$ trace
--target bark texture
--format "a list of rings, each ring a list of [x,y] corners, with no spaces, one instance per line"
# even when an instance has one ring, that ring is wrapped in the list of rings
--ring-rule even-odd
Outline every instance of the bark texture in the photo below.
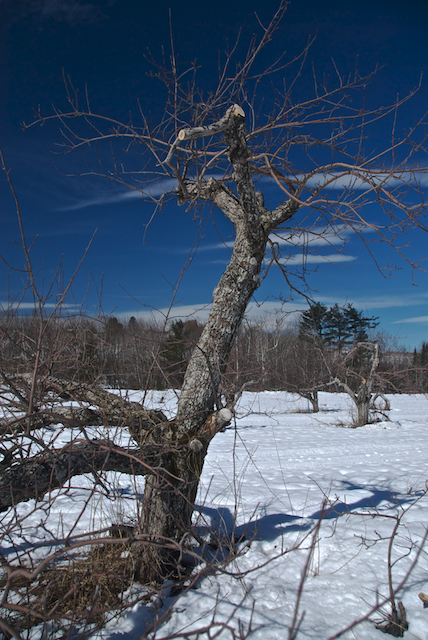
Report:
[[[247,146],[246,124],[242,109],[234,104],[216,126],[187,129],[180,133],[171,150],[176,149],[181,141],[198,138],[223,130],[230,160],[233,167],[234,192],[222,183],[211,179],[204,185],[182,184],[179,195],[181,199],[195,199],[212,201],[235,226],[235,241],[230,261],[218,284],[214,290],[210,315],[188,365],[179,401],[175,424],[170,426],[168,436],[170,446],[178,448],[165,469],[147,477],[144,499],[143,532],[159,539],[171,538],[177,541],[189,530],[200,476],[209,443],[214,435],[230,422],[232,415],[228,408],[222,408],[219,393],[221,380],[239,327],[251,298],[258,287],[269,234],[279,224],[292,217],[299,207],[297,200],[291,199],[271,212],[264,208],[262,195],[255,189],[249,160],[251,156]],[[171,565],[171,557],[162,552],[159,547],[152,547],[141,561],[144,579],[157,579],[168,572]],[[166,160],[171,166],[172,152]]]
[[[141,431],[159,430],[168,423],[166,416],[159,410],[147,410],[137,402],[133,402],[99,387],[99,386],[58,379],[52,376],[43,376],[38,381],[38,402],[33,407],[33,413],[23,415],[22,409],[28,407],[26,400],[32,386],[32,377],[29,373],[0,377],[0,381],[20,402],[18,408],[19,414],[15,419],[0,420],[0,432],[7,434],[8,432],[29,431],[58,423],[80,428],[90,425],[116,427],[125,426],[129,428],[134,438],[138,440]],[[64,401],[72,401],[76,404],[70,406],[64,406]],[[11,414],[14,410],[12,405]]]
[[[162,458],[157,448],[147,449],[143,460],[139,449],[131,450],[120,448],[107,441],[95,440],[80,442],[74,442],[60,449],[49,450],[45,453],[27,459],[17,460],[11,466],[7,466],[4,460],[0,466],[0,511],[3,511],[19,503],[33,498],[39,500],[48,492],[61,487],[74,476],[92,473],[96,479],[101,471],[117,471],[130,474],[144,475],[151,469],[161,463]]]

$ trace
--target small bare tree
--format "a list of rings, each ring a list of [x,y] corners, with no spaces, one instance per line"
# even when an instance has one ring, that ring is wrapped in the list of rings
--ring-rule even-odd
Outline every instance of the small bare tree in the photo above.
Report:
[[[326,386],[334,385],[346,392],[355,404],[357,411],[357,416],[354,422],[354,426],[363,426],[369,423],[370,409],[374,407],[375,400],[380,396],[384,397],[385,409],[389,410],[389,402],[382,393],[383,382],[378,373],[379,360],[380,356],[378,343],[368,342],[361,342],[345,354],[339,354],[335,362],[335,375]]]
[[[189,528],[199,480],[210,441],[233,418],[233,400],[224,405],[220,392],[223,376],[237,334],[249,302],[273,263],[279,266],[293,290],[301,275],[280,253],[281,246],[311,234],[340,236],[344,230],[353,231],[363,242],[366,229],[405,258],[399,233],[418,227],[425,230],[426,200],[418,180],[428,169],[412,163],[424,148],[423,118],[400,137],[396,119],[410,95],[389,106],[368,110],[364,107],[366,89],[374,76],[361,77],[357,72],[345,78],[333,63],[333,79],[327,76],[321,81],[313,71],[313,95],[304,101],[294,99],[310,45],[291,62],[275,61],[260,72],[255,63],[281,24],[288,2],[283,0],[267,28],[260,24],[261,37],[251,41],[246,58],[233,69],[234,50],[227,54],[217,80],[209,91],[197,88],[197,67],[179,69],[173,47],[169,64],[156,65],[156,74],[167,89],[166,110],[158,124],[154,124],[142,114],[139,127],[131,120],[125,124],[92,112],[89,100],[83,108],[73,87],[67,82],[69,107],[50,116],[38,114],[37,123],[59,118],[66,136],[66,150],[85,149],[88,170],[141,192],[159,208],[171,197],[198,218],[206,205],[219,209],[234,226],[235,238],[230,260],[213,294],[210,315],[187,366],[175,418],[168,421],[164,415],[129,404],[115,407],[102,390],[68,386],[65,390],[76,398],[97,400],[110,411],[108,417],[128,426],[140,448],[140,456],[153,462],[147,470],[140,531],[154,544],[141,547],[138,573],[141,580],[160,580],[176,562],[175,551],[159,543],[166,539],[180,541]],[[370,131],[378,126],[380,119],[391,124],[391,142],[383,149],[370,150]],[[129,156],[122,155],[123,147],[117,147],[110,163],[104,164],[100,144],[124,144],[127,152],[137,150],[137,168],[128,168]],[[263,195],[263,186],[277,187],[276,205],[270,208]],[[165,184],[165,192],[157,198],[151,192],[152,184]],[[380,216],[374,221],[370,205],[376,205]],[[269,104],[264,100],[265,86],[273,97]],[[50,386],[60,392],[61,384],[51,379]],[[96,149],[96,156],[92,165],[91,149]],[[339,181],[343,186],[339,193],[335,188]]]

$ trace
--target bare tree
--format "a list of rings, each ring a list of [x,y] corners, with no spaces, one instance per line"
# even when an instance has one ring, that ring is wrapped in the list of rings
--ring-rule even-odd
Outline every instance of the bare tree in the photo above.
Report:
[[[173,47],[170,62],[155,66],[155,73],[168,90],[165,114],[158,124],[153,124],[141,113],[141,125],[122,123],[92,112],[89,101],[82,108],[72,87],[67,81],[69,109],[47,117],[39,113],[36,121],[43,123],[52,118],[60,119],[66,136],[66,150],[84,149],[88,171],[120,182],[152,199],[157,209],[172,197],[195,217],[201,216],[204,204],[218,208],[234,226],[235,239],[230,261],[213,293],[210,315],[187,366],[176,415],[173,420],[122,403],[122,424],[128,424],[139,445],[141,456],[153,449],[158,452],[158,462],[147,470],[140,531],[151,538],[153,545],[141,547],[139,579],[156,580],[169,573],[176,560],[175,552],[158,543],[165,539],[180,541],[189,528],[200,476],[210,440],[232,420],[234,400],[224,404],[220,392],[223,375],[237,334],[249,302],[273,263],[279,267],[293,290],[303,275],[292,267],[280,253],[280,245],[312,234],[340,236],[342,230],[351,230],[365,242],[364,232],[368,229],[406,259],[399,233],[422,225],[427,206],[418,179],[427,169],[411,163],[424,148],[426,136],[422,129],[423,118],[400,137],[396,124],[398,113],[410,95],[389,106],[365,110],[365,92],[374,75],[362,77],[357,73],[345,78],[333,63],[333,79],[326,76],[321,82],[313,72],[313,95],[307,100],[295,101],[296,89],[310,46],[289,63],[277,59],[260,73],[255,63],[279,27],[288,3],[283,0],[269,25],[261,27],[261,39],[252,39],[245,59],[233,69],[234,50],[227,54],[216,84],[209,91],[198,88],[196,67],[179,70]],[[383,119],[391,123],[391,142],[382,150],[370,150],[369,132]],[[122,147],[116,147],[110,164],[104,164],[99,145],[121,143],[138,154],[136,168],[128,169],[129,156],[124,156]],[[268,209],[261,189],[267,184],[277,187],[278,205]],[[383,217],[375,223],[365,207],[375,203]],[[152,184],[165,184],[165,193],[157,198],[151,192]],[[264,103],[264,87],[269,87],[272,103]],[[339,192],[334,188],[338,181],[346,186]],[[86,388],[84,394],[96,394],[100,392]],[[282,79],[290,73],[290,81]]]
[[[324,350],[322,344],[310,343],[300,339],[296,333],[293,345],[293,347],[290,351],[288,361],[288,376],[286,388],[298,394],[309,402],[314,413],[319,412],[319,391],[323,389],[326,381],[326,375],[328,371],[326,366]]]
[[[355,426],[363,426],[369,423],[370,408],[374,408],[374,401],[380,396],[384,398],[385,410],[389,409],[389,402],[382,392],[383,382],[377,372],[379,364],[379,344],[370,342],[361,342],[345,354],[341,353],[334,359],[335,375],[326,386],[334,385],[346,392],[355,404],[357,411],[357,417],[354,422]]]

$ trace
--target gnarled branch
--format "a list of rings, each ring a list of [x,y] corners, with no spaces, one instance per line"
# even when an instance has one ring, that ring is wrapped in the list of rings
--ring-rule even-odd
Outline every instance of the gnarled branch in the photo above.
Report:
[[[27,459],[18,459],[9,467],[0,471],[0,511],[4,511],[20,502],[32,499],[40,500],[49,491],[61,487],[74,476],[91,473],[97,475],[102,471],[116,471],[129,474],[144,475],[155,467],[161,464],[163,451],[160,447],[150,446],[146,447],[143,455],[137,450],[127,449],[115,446],[110,441],[94,440],[72,442],[61,449],[54,449]]]

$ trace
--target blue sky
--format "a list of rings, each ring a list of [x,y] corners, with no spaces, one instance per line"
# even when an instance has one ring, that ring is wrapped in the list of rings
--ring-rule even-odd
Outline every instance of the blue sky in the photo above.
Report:
[[[171,203],[152,218],[154,207],[137,192],[131,192],[100,177],[75,175],[84,172],[81,155],[55,155],[62,140],[58,121],[22,130],[21,122],[31,123],[38,107],[45,116],[67,107],[63,70],[83,97],[86,84],[94,111],[119,119],[138,118],[139,107],[155,121],[163,112],[165,97],[160,82],[146,75],[152,69],[146,57],[148,50],[157,61],[170,54],[169,7],[171,11],[176,53],[181,61],[197,60],[208,75],[215,73],[218,54],[242,27],[242,43],[260,29],[254,11],[265,24],[277,7],[275,2],[245,1],[209,3],[206,7],[197,2],[122,0],[0,0],[0,143],[16,189],[29,243],[38,235],[30,253],[46,292],[61,260],[67,282],[95,231],[95,237],[73,286],[69,304],[83,304],[89,314],[93,314],[102,291],[102,311],[127,317],[167,311],[179,280],[171,316],[176,317],[196,312],[205,318],[213,290],[227,262],[233,237],[230,225],[218,211],[197,225],[186,210]],[[303,49],[309,36],[318,35],[308,54],[309,71],[313,63],[318,75],[332,72],[332,57],[344,75],[354,70],[357,58],[361,74],[371,72],[377,63],[382,68],[368,92],[368,105],[386,105],[416,87],[423,72],[422,88],[405,107],[398,125],[402,131],[426,111],[428,100],[428,42],[425,35],[428,6],[423,0],[340,3],[336,1],[295,0],[290,4],[271,50],[273,57],[285,50],[290,58]],[[389,278],[384,278],[355,234],[343,233],[344,247],[335,240],[322,244],[313,235],[283,245],[292,264],[302,263],[302,241],[309,241],[310,252],[305,264],[313,298],[328,304],[351,302],[358,308],[380,317],[382,328],[411,349],[428,339],[428,276],[421,270],[414,273],[402,260]],[[254,316],[273,315],[306,308],[304,300],[290,293],[278,269],[269,270],[250,312]],[[20,238],[12,197],[3,175],[0,184],[0,254],[16,269],[23,267],[23,257],[16,243]],[[0,264],[0,301],[4,306],[22,290],[21,274]],[[408,258],[426,259],[427,235],[420,230],[405,237]],[[382,265],[397,259],[385,246],[372,244],[370,233],[365,238]],[[380,123],[371,142],[376,146],[386,145],[390,131]],[[309,76],[303,76],[298,87],[303,100],[310,90]],[[266,198],[270,197],[272,186],[265,184]]]

